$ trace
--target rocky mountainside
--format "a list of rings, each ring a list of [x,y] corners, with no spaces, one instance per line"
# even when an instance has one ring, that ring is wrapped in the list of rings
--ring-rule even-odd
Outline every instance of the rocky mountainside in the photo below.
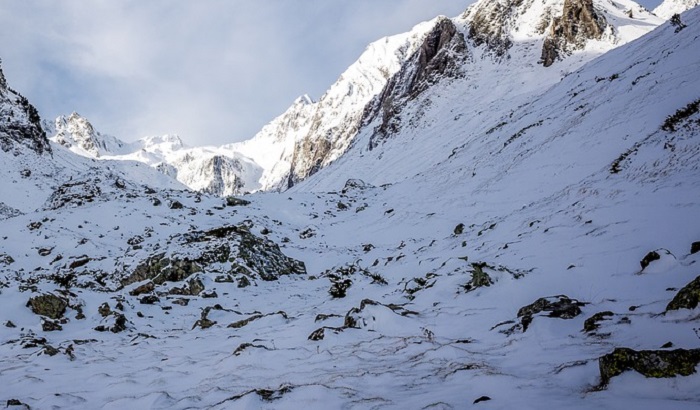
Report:
[[[41,126],[41,121],[38,113],[34,106],[23,96],[9,87],[1,67],[0,69],[0,149],[5,152],[15,149],[21,149],[20,146],[26,147],[39,154],[45,153],[50,155],[51,151],[46,135]]]
[[[95,130],[91,123],[85,118],[74,112],[68,116],[61,116],[57,118],[53,124],[45,123],[44,128],[49,134],[51,140],[63,146],[80,155],[98,158],[105,155],[109,155],[123,151],[127,144],[112,136],[101,134]]]
[[[510,83],[521,92],[541,91],[558,80],[562,75],[600,54],[643,35],[662,21],[632,1],[610,2],[586,0],[549,0],[542,2],[531,0],[479,1],[456,19],[441,17],[418,26],[408,34],[380,41],[370,46],[366,52],[317,103],[300,106],[296,104],[248,143],[246,154],[255,160],[255,147],[266,144],[261,141],[278,141],[280,155],[272,173],[264,166],[262,189],[287,189],[337,160],[355,143],[356,137],[369,127],[373,129],[374,137],[365,148],[371,150],[406,122],[400,111],[425,90],[439,82],[464,81],[480,86],[485,82],[499,83],[496,89],[511,89]],[[377,58],[378,53],[397,57],[390,62]],[[284,127],[291,117],[296,124],[292,127]],[[421,118],[410,117],[411,124]]]
[[[0,215],[0,399],[9,407],[50,408],[380,408],[459,409],[463,408],[696,409],[699,402],[700,243],[700,80],[696,69],[700,64],[700,8],[682,14],[683,26],[671,21],[584,64],[596,40],[545,68],[541,62],[546,30],[532,44],[516,37],[534,35],[526,26],[512,32],[511,43],[500,55],[485,42],[477,47],[455,20],[437,18],[426,32],[411,64],[386,77],[388,105],[369,99],[374,114],[361,127],[344,154],[283,193],[265,192],[224,198],[165,185],[171,179],[140,162],[87,158],[55,143],[52,156],[15,141],[16,150],[0,151],[1,190],[15,211]],[[177,138],[141,141],[146,156],[181,151]],[[595,3],[593,10],[610,22],[625,18],[625,3],[608,4],[624,18]],[[270,128],[308,126],[290,111]],[[317,104],[302,98],[294,104],[301,113]],[[268,163],[292,145],[274,147]],[[453,60],[465,61],[457,72],[450,69]]]
[[[147,163],[194,189],[221,196],[259,190],[286,190],[339,159],[355,144],[358,136],[371,130],[372,136],[360,149],[372,151],[406,124],[411,127],[418,123],[433,100],[417,98],[427,89],[439,83],[470,82],[476,90],[464,96],[490,104],[504,98],[526,101],[528,93],[540,93],[570,72],[596,56],[642,35],[663,21],[632,1],[611,2],[594,0],[500,0],[476,2],[462,15],[454,19],[442,17],[420,24],[408,33],[383,39],[370,45],[366,51],[317,102],[306,96],[299,97],[286,112],[275,119],[250,140],[221,147],[189,148],[180,143],[161,147],[151,142],[127,144],[108,136],[97,136],[85,118],[57,118],[53,139],[88,157],[135,160]],[[681,11],[693,6],[693,2],[669,0],[656,9]],[[402,112],[410,105],[420,105],[408,119]]]

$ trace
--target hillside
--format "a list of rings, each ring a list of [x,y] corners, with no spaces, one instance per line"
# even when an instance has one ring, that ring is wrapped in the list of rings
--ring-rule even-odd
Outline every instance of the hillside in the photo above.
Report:
[[[263,192],[227,198],[186,190],[147,164],[82,157],[59,143],[44,149],[15,137],[2,152],[2,170],[19,182],[2,184],[3,201],[17,211],[0,213],[0,383],[5,387],[0,400],[33,408],[419,408],[695,409],[700,401],[698,366],[700,359],[699,301],[700,213],[700,49],[700,8],[682,14],[683,25],[659,22],[654,16],[628,17],[632,3],[549,1],[543,3],[575,9],[592,25],[584,32],[603,38],[580,41],[552,27],[570,27],[569,14],[551,15],[545,30],[535,22],[548,13],[533,1],[480,2],[456,19],[438,18],[422,27],[414,53],[407,53],[364,107],[356,135],[344,141],[343,154],[293,182],[286,192]],[[313,130],[303,118],[323,104],[302,97],[264,132],[274,146],[269,157],[255,159],[252,147],[264,137],[245,143],[262,179],[277,156],[299,147],[269,130]],[[180,152],[180,142],[173,138],[164,141]]]

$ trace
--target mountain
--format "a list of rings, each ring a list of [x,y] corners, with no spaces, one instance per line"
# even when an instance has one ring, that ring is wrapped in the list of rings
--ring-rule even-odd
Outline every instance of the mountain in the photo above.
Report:
[[[451,81],[467,81],[484,90],[474,93],[478,101],[494,101],[517,90],[521,94],[543,89],[557,81],[561,76],[600,54],[643,35],[662,21],[632,1],[594,3],[590,0],[506,1],[478,1],[462,15],[454,19],[440,17],[415,27],[411,32],[376,42],[352,65],[317,103],[301,105],[296,104],[257,135],[248,146],[268,145],[262,141],[277,141],[283,153],[274,166],[274,177],[265,165],[263,189],[288,189],[342,157],[360,135],[371,126],[374,135],[366,146],[370,151],[400,128],[405,120],[401,114],[403,107],[427,89],[442,81],[446,88]],[[422,115],[420,111],[409,118],[411,123],[419,122]],[[245,154],[255,159],[254,149]],[[291,118],[296,123],[286,128]]]
[[[101,134],[95,130],[91,123],[85,118],[74,112],[67,117],[63,116],[58,117],[53,124],[45,124],[44,128],[48,130],[51,135],[51,140],[63,146],[80,155],[97,158],[122,151],[126,144],[115,137]]]
[[[457,19],[435,19],[421,46],[368,103],[371,110],[343,155],[283,192],[263,192],[227,198],[141,182],[137,176],[170,179],[142,163],[82,157],[55,143],[50,156],[18,143],[17,155],[2,151],[1,171],[18,176],[22,169],[12,158],[26,158],[32,177],[48,166],[63,170],[50,186],[34,190],[45,199],[0,220],[0,364],[0,379],[8,406],[124,408],[422,408],[695,409],[699,400],[700,341],[698,337],[700,234],[700,88],[699,65],[700,7],[682,14],[683,27],[672,21],[607,52],[598,40],[587,40],[581,50],[565,35],[553,64],[544,68],[545,30],[529,43],[516,36],[534,36],[527,13],[543,3],[509,2],[512,11],[493,20],[519,23],[504,31],[488,25],[491,36],[479,44],[456,24],[477,12],[472,8]],[[318,104],[304,98],[264,134],[273,146],[265,164],[275,164],[292,144],[274,130],[306,128],[300,116]],[[593,2],[595,21],[640,23],[624,12],[628,4]],[[140,143],[152,147],[168,143],[179,152],[177,138]],[[638,29],[615,25],[618,36]],[[585,21],[591,21],[591,10],[579,9]],[[549,28],[567,19],[553,15]]]
[[[70,116],[59,116],[53,124],[44,125],[51,135],[50,140],[83,157],[116,161],[138,161],[151,166],[173,179],[182,183],[191,189],[220,196],[226,196],[254,190],[259,188],[257,181],[260,177],[259,166],[240,154],[227,149],[212,147],[202,147],[192,148],[185,145],[178,135],[169,135],[145,137],[131,143],[127,143],[115,137],[97,132],[89,120],[73,112]]]
[[[654,14],[660,17],[665,19],[669,19],[675,14],[679,14],[691,9],[699,5],[700,5],[700,1],[696,0],[664,0],[658,7],[653,10]]]
[[[7,82],[1,67],[0,68],[0,119],[2,126],[0,129],[0,149],[5,152],[15,149],[21,150],[26,147],[40,155],[45,153],[50,154],[51,150],[44,131],[41,127],[41,121],[37,111],[34,106],[30,104],[26,98],[14,90],[8,87]]]

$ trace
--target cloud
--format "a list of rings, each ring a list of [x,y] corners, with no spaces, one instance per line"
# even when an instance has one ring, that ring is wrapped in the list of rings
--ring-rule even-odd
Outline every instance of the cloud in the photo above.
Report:
[[[335,1],[319,0],[274,1],[240,0],[134,0],[112,1],[107,0],[46,2],[41,0],[0,2],[0,23],[3,27],[0,46],[7,80],[36,104],[45,118],[77,111],[89,119],[100,130],[130,141],[146,135],[178,133],[191,145],[222,144],[250,138],[265,124],[285,110],[297,96],[307,92],[317,99],[359,55],[369,43],[384,36],[408,31],[413,25],[441,14],[454,16],[465,10],[472,0],[352,0]]]

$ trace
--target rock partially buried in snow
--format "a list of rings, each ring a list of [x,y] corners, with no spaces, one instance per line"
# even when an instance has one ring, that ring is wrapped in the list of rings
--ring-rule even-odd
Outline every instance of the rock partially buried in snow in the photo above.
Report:
[[[675,256],[668,250],[663,248],[648,252],[640,262],[642,269],[641,273],[665,273],[676,267],[678,263]]]
[[[582,313],[580,307],[586,304],[562,295],[557,296],[539,299],[534,302],[519,309],[517,316],[521,318],[521,322],[523,333],[527,330],[535,315],[539,313],[546,312],[548,317],[566,319],[571,319]]]
[[[58,319],[62,317],[68,305],[68,301],[64,298],[55,295],[51,293],[46,294],[30,298],[26,305],[36,314],[48,317],[52,319]]]
[[[700,349],[654,350],[637,351],[627,348],[616,348],[612,353],[602,356],[599,360],[599,364],[601,380],[601,386],[606,386],[612,378],[628,370],[634,370],[646,377],[657,378],[663,378],[674,377],[678,375],[687,376],[696,372],[695,368],[700,361]]]
[[[696,278],[681,289],[667,306],[666,311],[685,309],[693,309],[697,307],[700,301],[700,276],[696,277]]]

